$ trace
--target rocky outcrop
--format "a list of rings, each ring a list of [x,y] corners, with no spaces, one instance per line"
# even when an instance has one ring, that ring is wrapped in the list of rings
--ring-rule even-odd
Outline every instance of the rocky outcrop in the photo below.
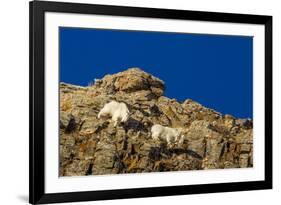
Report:
[[[107,75],[102,79],[96,79],[92,85],[85,87],[77,86],[64,83],[60,83],[60,176],[92,175],[149,172],[213,169],[253,167],[253,144],[252,121],[248,119],[237,119],[229,115],[223,115],[217,112],[189,99],[181,103],[163,96],[165,88],[163,81],[137,68],[133,68],[113,75]],[[110,119],[97,119],[98,113],[103,106],[112,100],[126,103],[130,111],[130,116],[129,120],[114,127]],[[182,127],[185,138],[182,144],[167,146],[166,142],[152,140],[150,130],[153,123],[171,127]]]

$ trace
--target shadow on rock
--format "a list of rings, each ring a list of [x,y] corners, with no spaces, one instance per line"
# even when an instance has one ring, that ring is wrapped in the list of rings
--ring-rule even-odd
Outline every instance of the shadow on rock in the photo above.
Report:
[[[162,144],[161,143],[160,147],[152,147],[150,151],[149,150],[149,155],[148,155],[151,160],[157,161],[162,159],[163,157],[168,158],[172,157],[173,154],[179,155],[184,154],[186,154],[194,158],[201,160],[203,159],[203,157],[194,151],[189,149],[185,149],[179,148],[168,149],[166,145]]]
[[[132,130],[136,132],[141,131],[149,132],[148,131],[148,130],[144,125],[143,123],[135,119],[130,117],[126,122],[122,123],[122,126],[125,131],[128,132],[128,130],[132,129]]]

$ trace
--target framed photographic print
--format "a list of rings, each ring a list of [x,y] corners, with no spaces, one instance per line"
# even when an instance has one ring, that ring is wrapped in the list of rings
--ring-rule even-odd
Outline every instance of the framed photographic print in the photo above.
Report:
[[[266,189],[272,188],[272,16],[145,8],[52,2],[31,1],[30,6],[30,203],[34,204],[161,196]]]

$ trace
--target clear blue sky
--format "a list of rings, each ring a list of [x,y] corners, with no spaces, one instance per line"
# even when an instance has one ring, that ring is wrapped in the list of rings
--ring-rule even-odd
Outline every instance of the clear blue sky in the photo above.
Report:
[[[166,88],[164,95],[182,101],[188,98],[192,99],[210,108],[212,108],[224,114],[230,114],[236,117],[245,118],[252,118],[253,89],[252,85],[253,65],[252,61],[253,49],[252,51],[253,44],[252,37],[192,34],[134,31],[108,30],[69,28],[61,27],[59,31],[60,41],[60,81],[78,85],[87,85],[95,78],[101,78],[105,75],[119,72],[131,67],[140,67],[145,71],[160,78],[165,82]]]

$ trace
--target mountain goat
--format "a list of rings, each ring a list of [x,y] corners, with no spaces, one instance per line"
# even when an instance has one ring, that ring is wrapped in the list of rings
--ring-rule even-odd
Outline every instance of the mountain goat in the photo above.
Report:
[[[157,140],[161,139],[166,141],[168,145],[171,145],[172,142],[179,143],[181,143],[183,136],[181,136],[182,129],[180,128],[173,128],[167,127],[157,124],[156,124],[151,127],[152,138],[155,140]]]
[[[98,118],[100,118],[104,116],[109,116],[113,117],[111,118],[114,123],[114,127],[115,127],[120,119],[121,122],[125,122],[128,120],[129,116],[129,111],[126,104],[122,102],[120,103],[113,100],[113,101],[110,102],[104,105],[104,106],[100,111],[98,114]]]

